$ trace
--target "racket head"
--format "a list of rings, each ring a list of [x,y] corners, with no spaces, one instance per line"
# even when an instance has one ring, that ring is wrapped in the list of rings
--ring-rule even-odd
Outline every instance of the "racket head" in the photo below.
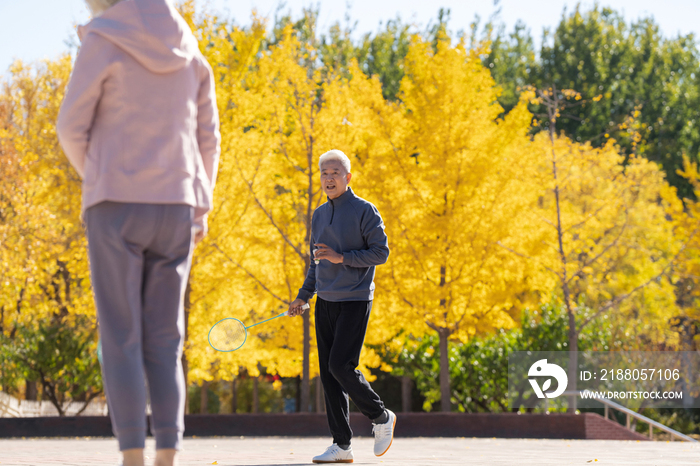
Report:
[[[226,318],[217,322],[210,330],[208,336],[208,341],[211,347],[217,351],[224,352],[231,352],[236,350],[243,346],[247,339],[247,330],[243,322],[235,318]]]

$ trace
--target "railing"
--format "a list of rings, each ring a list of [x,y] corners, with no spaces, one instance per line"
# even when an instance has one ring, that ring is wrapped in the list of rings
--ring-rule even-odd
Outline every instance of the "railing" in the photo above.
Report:
[[[0,417],[21,417],[21,412],[20,405],[18,400],[0,391]]]
[[[21,417],[21,412],[19,406],[19,402],[14,398],[0,391],[0,417]]]
[[[58,416],[58,412],[54,406],[48,401],[37,401],[19,400],[12,396],[4,392],[0,391],[0,418],[7,417],[19,418],[22,417],[35,417]],[[83,416],[107,416],[108,410],[106,403],[100,400],[92,400],[80,415]],[[85,402],[71,402],[64,407],[66,416],[75,416],[85,406]]]
[[[588,398],[598,401],[604,405],[604,416],[607,420],[609,417],[609,408],[612,408],[620,412],[625,413],[626,424],[626,428],[631,430],[631,423],[630,418],[632,417],[648,424],[649,426],[649,438],[653,441],[653,428],[656,428],[670,434],[675,437],[685,441],[694,442],[698,441],[671,428],[649,418],[619,404],[608,399],[602,398]],[[580,396],[582,392],[587,392],[587,390],[582,391],[567,391],[563,392],[563,395],[575,395]]]

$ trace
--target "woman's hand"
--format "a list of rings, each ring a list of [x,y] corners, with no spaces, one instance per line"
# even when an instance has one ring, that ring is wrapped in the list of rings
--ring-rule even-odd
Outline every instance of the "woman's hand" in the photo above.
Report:
[[[196,232],[194,239],[195,245],[196,245],[203,240],[202,239],[205,237],[205,234],[203,230],[200,230]]]

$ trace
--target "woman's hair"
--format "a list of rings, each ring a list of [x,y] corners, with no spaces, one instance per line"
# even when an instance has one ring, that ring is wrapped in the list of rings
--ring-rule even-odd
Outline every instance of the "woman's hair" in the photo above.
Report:
[[[85,0],[89,9],[94,17],[99,16],[112,6],[121,1],[122,0]]]
[[[319,159],[319,168],[321,168],[321,164],[327,161],[332,160],[338,160],[345,169],[347,173],[351,173],[351,164],[350,160],[343,152],[339,150],[333,149],[321,155]]]

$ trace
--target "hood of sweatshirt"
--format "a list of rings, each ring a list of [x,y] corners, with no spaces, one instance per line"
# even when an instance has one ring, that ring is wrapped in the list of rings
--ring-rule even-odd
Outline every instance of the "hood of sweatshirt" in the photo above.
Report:
[[[90,33],[98,34],[126,52],[148,70],[155,73],[169,73],[185,67],[199,52],[197,41],[186,22],[172,5],[171,0],[122,0],[84,26],[78,27],[78,35],[82,41]]]

